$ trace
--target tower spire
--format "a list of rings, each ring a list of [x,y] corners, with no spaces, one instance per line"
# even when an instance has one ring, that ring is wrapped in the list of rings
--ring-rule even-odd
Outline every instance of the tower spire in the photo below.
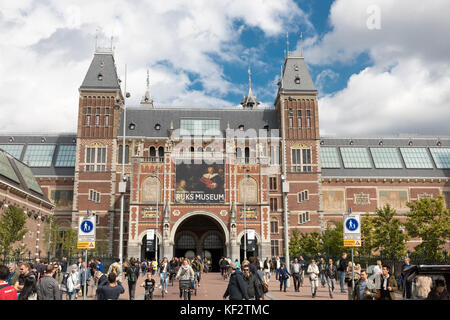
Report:
[[[150,94],[150,90],[149,73],[149,69],[147,69],[146,86],[146,90],[144,96],[142,97],[141,104],[153,107],[153,101]]]
[[[289,36],[287,31],[286,34],[286,49],[287,55],[285,56],[289,56]]]
[[[301,31],[300,36],[300,57],[303,57],[303,34]]]
[[[241,105],[245,108],[251,109],[259,104],[261,104],[253,94],[251,88],[251,70],[249,65],[248,69],[249,83],[249,88],[247,97],[246,95],[241,102]]]

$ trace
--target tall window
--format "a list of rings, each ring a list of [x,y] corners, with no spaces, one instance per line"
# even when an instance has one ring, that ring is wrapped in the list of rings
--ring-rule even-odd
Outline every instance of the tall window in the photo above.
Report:
[[[271,240],[271,255],[274,256],[279,256],[279,240]]]
[[[297,110],[297,123],[299,128],[303,127],[302,126],[302,110]]]
[[[295,172],[311,172],[312,170],[311,163],[312,165],[311,153],[311,149],[291,149],[292,159],[292,171]]]
[[[279,146],[271,146],[270,149],[270,163],[275,165],[280,163],[279,158]]]
[[[276,219],[272,220],[271,219],[270,225],[270,229],[271,231],[269,232],[274,233],[279,233],[278,226],[278,220]]]
[[[289,117],[288,121],[288,125],[289,127],[293,127],[293,118],[291,117]]]
[[[245,150],[245,163],[248,164],[250,159],[250,151],[249,147],[246,147]]]
[[[105,110],[106,115],[105,116],[105,125],[106,127],[109,126],[109,120],[110,110],[111,109],[107,108]]]
[[[99,203],[100,201],[100,193],[95,190],[90,189],[89,192],[89,200],[94,202]]]
[[[86,126],[89,126],[90,125],[91,117],[91,107],[87,107],[86,118]]]
[[[278,199],[276,198],[270,198],[269,200],[270,206],[271,213],[272,212],[276,212],[278,209]]]
[[[86,150],[86,171],[105,171],[106,169],[106,147],[88,147]]]
[[[269,177],[269,190],[272,191],[276,191],[277,189],[277,177]]]
[[[120,164],[122,164],[123,154],[123,146],[121,145],[119,145],[119,149],[118,162]],[[129,145],[126,145],[125,148],[125,164],[128,164],[129,162]]]
[[[306,110],[306,124],[307,128],[310,128],[311,126],[311,112],[310,110]]]

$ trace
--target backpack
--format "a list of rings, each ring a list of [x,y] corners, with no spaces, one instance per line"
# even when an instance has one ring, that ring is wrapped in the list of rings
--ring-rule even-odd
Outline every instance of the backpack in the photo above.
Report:
[[[116,276],[118,272],[117,271],[117,266],[115,265],[113,265],[112,269],[112,273],[116,274]]]
[[[136,282],[137,280],[136,271],[136,267],[132,267],[131,269],[130,267],[130,271],[129,280],[131,282]]]

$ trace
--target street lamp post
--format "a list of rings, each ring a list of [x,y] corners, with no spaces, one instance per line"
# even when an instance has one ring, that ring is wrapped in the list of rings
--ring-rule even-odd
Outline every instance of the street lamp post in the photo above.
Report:
[[[157,185],[156,204],[156,214],[155,239],[155,258],[157,262],[159,261],[158,258],[158,242],[157,231],[159,230],[158,226],[159,214],[159,199],[160,195],[159,180],[158,176],[159,174],[159,167],[157,164],[157,168],[156,175],[153,175],[156,177],[157,181],[156,185]]]

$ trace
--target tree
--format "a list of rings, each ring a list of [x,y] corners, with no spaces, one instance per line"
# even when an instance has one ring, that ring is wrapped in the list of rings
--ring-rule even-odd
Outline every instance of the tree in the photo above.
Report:
[[[300,244],[301,246],[300,238],[300,234],[299,230],[295,229],[292,232],[289,243],[289,249],[290,257],[298,257],[300,254],[301,249]]]
[[[95,249],[91,250],[89,250],[90,254],[94,256],[97,255],[104,255],[108,253],[108,244],[107,239],[108,241],[108,236],[104,229],[101,229],[97,228],[96,231],[96,236]]]
[[[313,258],[318,257],[321,253],[321,237],[318,232],[306,233],[301,233],[297,230],[293,230],[289,245],[290,256],[294,257],[298,257],[300,255]]]
[[[56,223],[54,215],[50,215],[49,218],[49,222],[45,225],[44,230],[44,237],[45,241],[49,244],[48,250],[55,255],[56,251],[59,246],[61,242],[61,232],[60,228]]]
[[[403,225],[399,219],[394,217],[397,215],[396,210],[392,208],[388,203],[382,208],[378,208],[372,222],[374,227],[373,231],[374,239],[373,244],[374,248],[383,250],[383,255],[392,259],[394,259],[406,255],[406,242],[409,237],[402,230]]]
[[[321,236],[322,242],[321,248],[321,252],[325,255],[329,257],[339,257],[343,252],[347,251],[343,244],[343,223],[339,221],[338,222],[330,221],[326,229],[322,232]]]
[[[14,206],[10,206],[1,214],[0,225],[0,249],[5,257],[11,252],[13,246],[17,241],[21,241],[28,230],[25,226],[27,219],[27,217],[23,210]]]
[[[374,222],[374,218],[370,217],[369,213],[365,213],[367,214],[362,218],[361,223],[361,246],[357,250],[360,255],[368,257],[373,254],[373,253],[377,248],[375,241],[376,236],[376,232]]]
[[[442,258],[443,246],[450,237],[450,211],[445,208],[444,199],[440,194],[437,199],[422,198],[406,205],[411,209],[407,216],[406,229],[409,235],[414,238],[420,238],[423,242],[414,248],[416,252],[430,259],[438,259]]]

